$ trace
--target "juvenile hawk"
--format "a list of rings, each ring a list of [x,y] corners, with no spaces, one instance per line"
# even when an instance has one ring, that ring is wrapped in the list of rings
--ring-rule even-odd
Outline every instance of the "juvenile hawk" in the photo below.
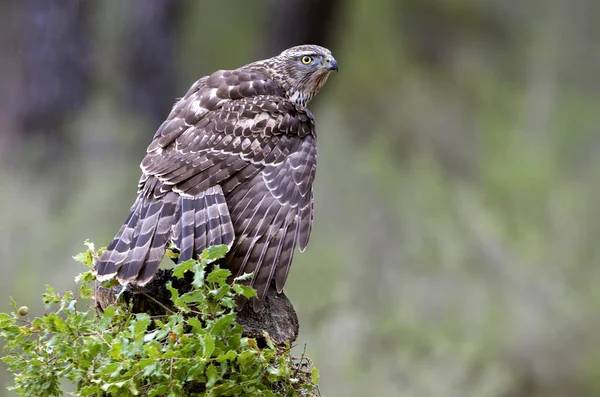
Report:
[[[143,285],[149,282],[157,270],[169,242],[173,242],[180,250],[179,262],[191,259],[207,247],[219,244],[227,244],[231,249],[224,261],[234,276],[252,272],[254,276],[250,283],[259,293],[253,304],[255,310],[259,310],[261,301],[273,279],[278,293],[283,290],[296,244],[302,252],[308,244],[313,214],[312,186],[316,170],[316,130],[313,116],[306,106],[325,83],[331,71],[339,68],[329,49],[314,45],[302,45],[285,50],[278,56],[246,65],[234,70],[220,70],[195,82],[185,96],[176,103],[167,119],[157,130],[141,164],[142,174],[138,187],[138,196],[126,221],[97,263],[94,270],[98,280],[106,280],[115,276],[121,284]]]

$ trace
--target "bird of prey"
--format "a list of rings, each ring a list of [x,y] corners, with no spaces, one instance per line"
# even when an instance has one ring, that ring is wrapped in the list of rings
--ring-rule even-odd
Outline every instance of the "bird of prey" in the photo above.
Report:
[[[198,80],[174,106],[168,117],[157,130],[141,164],[142,175],[138,185],[138,195],[124,224],[95,265],[94,272],[98,280],[103,281],[116,277],[121,284],[146,285],[155,274],[169,244],[173,243],[179,249],[179,262],[195,258],[208,246],[224,244],[231,248],[224,261],[234,277],[247,273],[254,273],[250,283],[257,291],[258,299],[253,299],[253,309],[258,312],[269,285],[274,281],[278,294],[282,291],[289,271],[295,247],[303,251],[308,244],[313,217],[313,185],[316,169],[316,135],[315,120],[307,105],[327,81],[330,72],[338,69],[338,64],[328,49],[315,45],[301,45],[286,50],[275,57],[251,63],[234,70],[220,70]]]

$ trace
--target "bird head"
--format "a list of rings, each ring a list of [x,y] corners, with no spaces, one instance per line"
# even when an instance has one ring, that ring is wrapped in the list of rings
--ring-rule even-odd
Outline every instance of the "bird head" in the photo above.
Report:
[[[277,56],[265,61],[270,74],[283,86],[287,93],[288,99],[300,105],[305,106],[315,96],[325,83],[331,71],[338,71],[338,63],[332,55],[331,51],[326,48],[316,45],[302,45],[287,49]]]

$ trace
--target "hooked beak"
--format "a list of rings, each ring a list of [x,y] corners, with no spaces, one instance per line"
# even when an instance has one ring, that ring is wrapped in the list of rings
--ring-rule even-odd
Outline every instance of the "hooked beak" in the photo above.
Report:
[[[328,70],[329,71],[338,71],[338,62],[332,57],[330,58],[326,58],[324,68]]]

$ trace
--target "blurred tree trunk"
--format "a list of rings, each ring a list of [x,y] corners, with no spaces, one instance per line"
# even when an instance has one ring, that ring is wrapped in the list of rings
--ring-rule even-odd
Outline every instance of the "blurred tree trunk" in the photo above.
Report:
[[[182,9],[187,3],[175,0],[131,0],[127,24],[128,30],[124,41],[129,48],[125,49],[128,97],[128,103],[157,129],[167,116],[175,100],[177,49],[177,34]],[[148,138],[144,136],[144,145]]]
[[[272,10],[266,44],[264,56],[273,56],[287,48],[302,44],[314,44],[327,46],[331,39],[336,15],[341,4],[340,0],[273,0],[270,9]]]
[[[91,71],[91,56],[92,52],[89,15],[90,2],[85,0],[76,1],[64,0],[25,0],[20,3],[21,23],[19,27],[19,60],[22,70],[22,83],[18,93],[15,110],[20,133],[26,139],[40,135],[44,144],[44,158],[51,161],[58,159],[69,139],[64,134],[64,123],[84,105],[89,93],[89,83]]]
[[[404,37],[412,56],[423,65],[442,70],[449,69],[456,51],[462,43],[473,38],[482,42],[487,41],[499,45],[503,45],[510,33],[510,29],[499,15],[500,11],[496,8],[486,7],[485,3],[475,2],[454,3],[441,0],[435,0],[427,2],[409,0],[397,5],[397,9],[399,33]],[[509,4],[507,12],[518,15],[523,6],[517,2],[514,4],[505,2]]]
[[[14,77],[19,75],[19,66],[15,57],[1,56],[0,62],[0,160],[9,157],[20,138],[16,132],[16,98],[19,91],[18,78]],[[15,53],[15,44],[17,41],[17,13],[18,5],[11,2],[0,3],[0,53],[5,54],[11,54]]]

